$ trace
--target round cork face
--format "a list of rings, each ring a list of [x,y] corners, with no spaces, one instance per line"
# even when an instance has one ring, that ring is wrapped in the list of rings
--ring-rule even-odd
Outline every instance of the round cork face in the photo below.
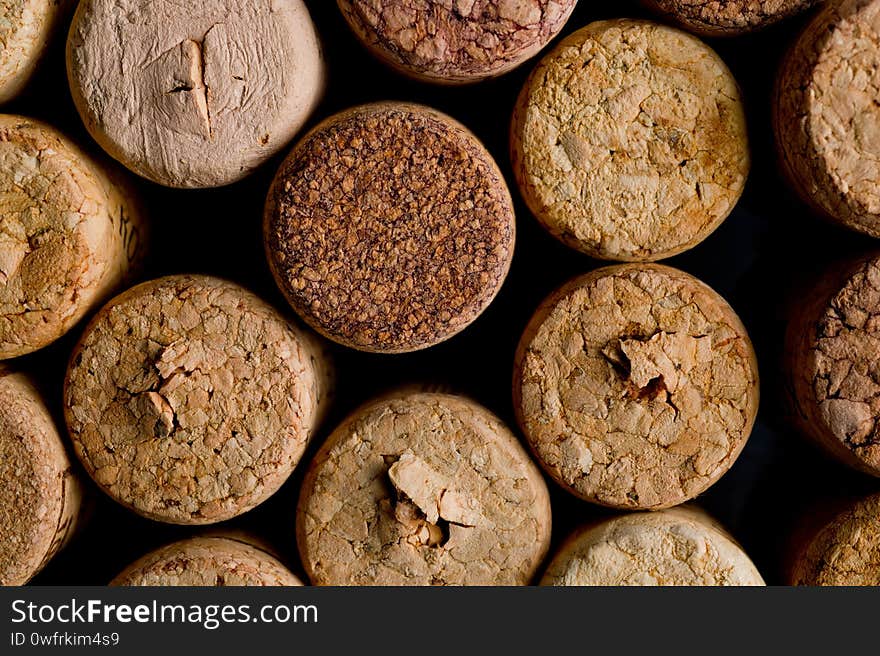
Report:
[[[353,415],[334,432],[313,461],[303,484],[297,515],[297,535],[301,558],[312,582],[319,585],[527,585],[548,549],[550,533],[549,494],[539,472],[511,432],[496,417],[471,401],[448,395],[422,392],[403,394],[371,403]]]
[[[732,538],[701,511],[685,507],[650,513],[640,513],[621,516],[581,530],[566,541],[548,567],[541,584],[552,586],[764,586],[764,581],[752,562]]]
[[[408,352],[432,346],[451,337],[473,322],[493,300],[508,273],[515,242],[514,209],[504,179],[490,155],[472,134],[449,117],[422,106],[397,103],[383,103],[357,107],[330,118],[301,140],[282,166],[270,190],[266,208],[265,234],[268,259],[278,284],[295,310],[314,328],[332,340],[360,350],[378,352]]]
[[[646,0],[646,3],[691,31],[708,36],[733,36],[757,30],[804,11],[816,4],[818,0]]]
[[[825,283],[818,286],[789,326],[786,342],[787,371],[795,419],[804,432],[845,463],[880,477],[880,363],[877,358],[880,341],[880,256],[875,256],[846,268],[843,275],[829,274]]]
[[[69,141],[48,125],[19,116],[0,115],[0,359],[16,357],[42,348],[65,333],[113,286],[120,282],[139,250],[139,236],[136,212],[111,186],[106,177]]]
[[[804,32],[786,58],[779,74],[775,100],[775,120],[777,140],[786,173],[801,196],[819,212],[852,229],[880,238],[880,106],[876,102],[880,89],[880,0],[845,0],[828,4]]]
[[[297,464],[314,429],[322,393],[315,358],[298,332],[272,308],[237,285],[213,278],[197,276],[174,276],[138,285],[114,299],[93,319],[71,358],[66,380],[65,413],[74,446],[87,471],[104,491],[124,505],[151,519],[181,524],[204,524],[225,520],[249,510],[273,494]]]
[[[235,539],[220,537],[198,537],[177,542],[149,553],[128,567],[111,582],[110,586],[185,586],[189,587],[222,586],[301,586],[302,582],[276,559],[261,549]]]
[[[596,270],[565,285],[542,304],[526,329],[517,351],[514,381],[514,402],[519,421],[533,450],[549,474],[577,496],[599,504],[622,509],[655,509],[677,505],[705,491],[732,466],[748,438],[756,416],[759,397],[757,359],[744,327],[728,304],[707,286],[681,271],[658,265],[622,265]]]
[[[794,585],[819,586],[880,586],[880,495],[874,495],[851,505],[840,513],[802,544],[794,557],[789,575],[789,584]]]
[[[238,181],[285,146],[304,123],[323,91],[324,67],[317,35],[303,0],[202,0],[194,2],[123,0],[82,0],[75,15],[68,42],[67,65],[73,98],[88,130],[105,150],[133,171],[162,185],[181,188],[215,187]]]
[[[658,260],[678,254],[700,243],[725,220],[743,191],[750,164],[745,118],[737,84],[720,58],[706,44],[679,30],[644,21],[614,20],[595,22],[570,35],[539,63],[521,92],[512,121],[511,144],[514,173],[527,205],[548,231],[568,245],[597,258],[626,261]]]
[[[474,82],[508,72],[535,55],[560,32],[577,4],[577,0],[389,0],[381,2],[370,0],[337,0],[340,10],[355,34],[374,54],[400,72],[424,81],[448,84],[458,84]]]

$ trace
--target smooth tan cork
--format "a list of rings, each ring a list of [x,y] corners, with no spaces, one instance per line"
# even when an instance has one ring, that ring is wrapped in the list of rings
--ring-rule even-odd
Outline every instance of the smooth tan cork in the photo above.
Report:
[[[0,585],[22,585],[38,573],[67,542],[74,532],[82,503],[83,489],[64,448],[61,436],[41,396],[27,377],[0,365],[0,515]]]
[[[592,23],[567,37],[539,63],[522,89],[514,113],[511,131],[512,162],[517,181],[528,207],[550,233],[571,247],[601,259],[627,261],[659,260],[678,254],[700,243],[727,218],[743,192],[750,165],[746,123],[738,86],[728,68],[713,50],[686,32],[649,22],[623,19]]]
[[[827,521],[801,536],[788,565],[788,584],[793,585],[820,586],[880,586],[880,495],[873,495],[846,506]]]
[[[880,0],[835,0],[828,3],[810,24],[787,55],[780,70],[774,100],[774,123],[783,169],[797,192],[818,212],[847,227],[880,238],[880,107],[877,102],[880,87]]]
[[[91,322],[72,356],[66,378],[64,399],[67,424],[78,456],[96,483],[115,500],[148,518],[178,524],[208,524],[228,519],[250,510],[273,494],[295,468],[320,418],[327,393],[327,365],[311,339],[286,321],[276,310],[236,284],[204,276],[172,276],[138,285],[112,300]]]
[[[731,536],[702,510],[688,506],[651,513],[639,513],[619,516],[579,530],[564,543],[549,565],[541,583],[546,586],[764,586],[764,580],[747,555]]]
[[[78,321],[117,288],[138,267],[146,230],[138,202],[126,184],[92,159],[48,124],[20,116],[0,114],[0,360],[21,356],[46,346],[68,332]]]
[[[399,72],[418,80],[442,84],[466,84],[501,75],[515,68],[538,53],[561,31],[575,7],[577,0],[402,0],[338,0],[339,8],[354,33],[375,56]]]
[[[712,289],[686,273],[662,265],[634,264],[602,268],[570,281],[543,302],[529,324],[518,346],[514,377],[514,404],[518,420],[536,456],[554,479],[577,496],[601,505],[622,509],[657,509],[678,505],[705,491],[732,466],[750,435],[758,407],[759,383],[756,356],[744,326],[729,305]]]
[[[880,346],[880,256],[875,256],[831,269],[803,300],[788,325],[785,346],[785,371],[792,418],[799,429],[838,460],[875,476],[880,476],[880,363],[876,357]]]
[[[137,174],[163,185],[179,188],[215,187],[237,182],[285,146],[306,121],[323,93],[325,70],[318,37],[303,0],[201,0],[197,2],[122,0],[82,0],[74,17],[68,42],[67,65],[73,98],[89,132],[107,152]]]
[[[407,392],[376,400],[350,416],[328,439],[309,468],[303,484],[297,514],[297,539],[303,565],[315,585],[525,585],[531,580],[549,547],[551,514],[548,491],[538,470],[509,429],[489,411],[465,398],[444,394]]]
[[[0,0],[0,87],[0,103],[8,102],[18,95],[28,83],[40,63],[51,40],[57,31],[72,4],[73,0]]]
[[[349,109],[321,123],[296,146],[278,172],[268,196],[265,213],[266,251],[275,279],[294,309],[316,330],[336,342],[365,351],[391,353],[416,351],[446,340],[470,325],[494,299],[509,270],[516,235],[513,204],[502,174],[489,153],[471,132],[448,116],[424,106],[402,103],[378,103]]]
[[[274,557],[262,549],[238,538],[214,536],[189,538],[166,546],[149,553],[130,565],[109,583],[112,586],[301,586],[302,582]]]
[[[690,31],[706,36],[715,37],[734,36],[759,30],[802,12],[817,4],[817,0],[644,0],[644,4]]]

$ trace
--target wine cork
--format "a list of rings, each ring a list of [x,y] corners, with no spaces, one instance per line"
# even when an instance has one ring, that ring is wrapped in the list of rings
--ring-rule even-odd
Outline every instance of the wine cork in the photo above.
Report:
[[[20,356],[40,349],[63,335],[126,279],[139,264],[145,225],[138,204],[130,190],[53,128],[33,119],[11,115],[0,115],[0,360]]]
[[[423,106],[401,103],[379,103],[346,110],[319,125],[295,147],[275,177],[265,208],[266,251],[276,281],[295,310],[320,333],[341,344],[364,351],[394,353],[414,351],[443,342],[472,323],[494,299],[509,270],[515,239],[514,209],[506,184],[495,162],[473,134],[450,117]]]
[[[323,93],[325,69],[316,32],[303,0],[204,0],[187,3],[129,0],[81,0],[68,39],[67,64],[73,99],[89,132],[107,152],[137,174],[163,185],[179,188],[217,187],[238,181],[285,146],[305,122]]]
[[[514,403],[518,420],[532,448],[548,473],[569,491],[588,501],[619,509],[656,509],[678,505],[705,491],[731,467],[747,441],[756,417],[759,393],[757,360],[746,330],[730,306],[713,290],[688,274],[662,265],[628,265],[602,268],[572,280],[545,300],[529,323],[517,350],[514,381]]]
[[[71,0],[3,0],[0,4],[0,41],[3,45],[0,55],[0,103],[8,102],[18,95],[27,84],[43,59],[46,50],[73,1]]]
[[[172,276],[138,285],[112,300],[92,320],[71,358],[64,394],[67,424],[78,456],[96,483],[117,501],[147,518],[178,524],[209,524],[234,517],[260,504],[280,487],[298,462],[320,418],[326,394],[325,366],[309,339],[260,299],[233,283],[204,276]]]
[[[540,474],[509,429],[486,409],[462,397],[432,393],[405,393],[374,401],[353,414],[337,428],[316,456],[304,480],[297,513],[297,539],[302,561],[311,581],[317,585],[524,585],[530,581],[549,547],[551,515],[548,492]]]
[[[681,507],[652,513],[641,513],[619,516],[579,530],[564,543],[549,565],[540,585],[549,586],[765,586],[762,577],[747,555],[731,536],[702,511],[691,507]]]
[[[880,87],[880,0],[835,0],[828,3],[810,24],[787,55],[780,70],[774,101],[774,121],[783,170],[800,196],[818,212],[847,227],[880,238],[880,132],[877,128],[880,112],[876,102]]]
[[[242,540],[225,537],[197,537],[179,541],[151,552],[130,565],[110,582],[112,586],[302,586],[301,581],[286,568],[282,563],[265,551]]]
[[[788,569],[788,584],[793,585],[822,586],[880,586],[880,495],[873,495],[846,505],[827,521],[802,536],[795,548]]]
[[[458,0],[454,2],[441,2],[418,0],[394,0],[378,3],[371,0],[338,0],[339,8],[354,33],[374,55],[397,71],[418,80],[443,84],[466,84],[501,75],[515,68],[539,52],[561,31],[575,7],[577,0]]]
[[[659,260],[678,254],[700,243],[726,219],[742,194],[750,165],[745,116],[737,84],[722,60],[709,47],[684,31],[644,21],[614,20],[594,22],[565,38],[534,70],[519,96],[512,123],[511,144],[514,173],[528,207],[550,233],[571,247],[600,259],[629,261]]]
[[[646,5],[690,31],[706,36],[714,37],[735,36],[759,30],[802,12],[817,4],[817,0],[643,0]]]
[[[0,585],[22,585],[38,573],[67,542],[74,532],[82,504],[83,488],[66,453],[60,434],[41,396],[27,377],[0,365],[0,505]]]
[[[787,386],[792,418],[798,428],[831,455],[845,464],[880,477],[880,374],[877,352],[880,347],[880,256],[875,256],[832,268],[800,303],[787,328],[785,351]]]

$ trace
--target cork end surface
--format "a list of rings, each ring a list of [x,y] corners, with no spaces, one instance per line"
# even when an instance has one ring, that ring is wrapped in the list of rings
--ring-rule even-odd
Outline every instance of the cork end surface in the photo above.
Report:
[[[647,0],[647,4],[676,21],[687,29],[706,36],[734,36],[762,29],[789,17],[805,11],[816,4],[818,0]]]

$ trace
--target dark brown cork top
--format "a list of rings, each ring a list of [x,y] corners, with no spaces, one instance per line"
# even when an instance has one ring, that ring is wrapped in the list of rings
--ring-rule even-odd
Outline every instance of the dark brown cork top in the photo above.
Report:
[[[265,231],[267,255],[277,282],[296,311],[319,332],[344,345],[372,352],[409,352],[437,344],[464,329],[491,303],[506,277],[514,247],[515,225],[511,197],[501,174],[489,153],[468,130],[447,116],[425,107],[400,103],[380,103],[353,108],[324,121],[298,144],[280,169],[267,198]]]
[[[732,36],[761,29],[805,10],[816,4],[820,0],[644,0],[645,4],[664,14],[689,30],[707,36]]]

